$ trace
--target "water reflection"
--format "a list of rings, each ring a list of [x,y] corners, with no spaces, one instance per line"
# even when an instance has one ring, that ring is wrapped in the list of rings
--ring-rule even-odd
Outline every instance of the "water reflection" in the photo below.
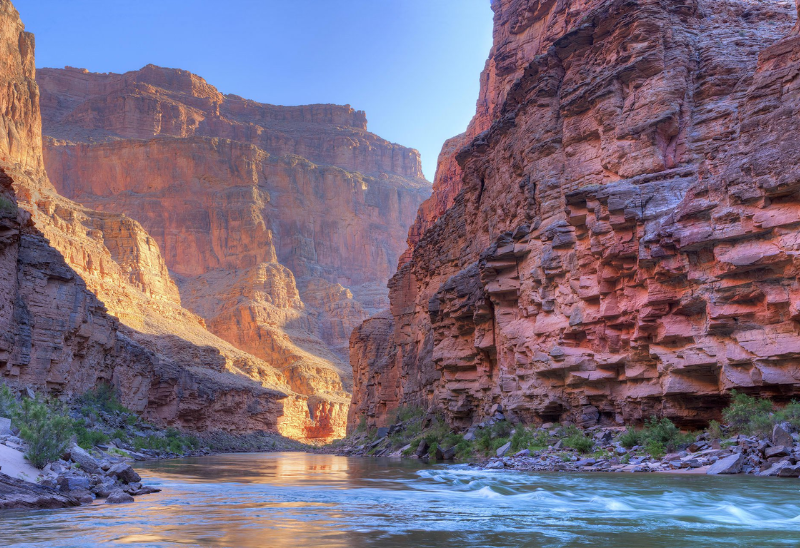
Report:
[[[800,481],[660,475],[574,474],[524,474],[478,471],[462,466],[422,466],[413,462],[346,458],[296,453],[229,455],[148,464],[140,470],[149,483],[159,485],[165,490],[126,506],[95,505],[73,510],[10,513],[3,515],[3,544],[26,546],[184,546],[293,548],[309,546],[370,548],[462,546],[501,547],[568,547],[783,546],[797,546],[800,533]]]

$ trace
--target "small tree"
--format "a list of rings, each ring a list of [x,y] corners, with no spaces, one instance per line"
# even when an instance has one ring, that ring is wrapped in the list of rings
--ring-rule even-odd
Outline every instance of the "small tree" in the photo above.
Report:
[[[64,453],[68,447],[72,434],[72,421],[61,409],[49,408],[44,402],[37,399],[24,399],[20,405],[14,417],[15,423],[20,431],[20,436],[29,446],[26,456],[33,466],[41,469],[49,463],[58,460]]]
[[[0,417],[11,418],[16,411],[18,406],[14,394],[8,386],[4,384],[0,384]]]

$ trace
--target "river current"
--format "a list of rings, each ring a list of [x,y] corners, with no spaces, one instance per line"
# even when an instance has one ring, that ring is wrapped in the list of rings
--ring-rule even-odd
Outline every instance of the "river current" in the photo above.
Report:
[[[623,474],[525,473],[477,470],[464,465],[423,465],[419,462],[292,453],[238,454],[146,463],[137,466],[146,484],[163,488],[161,493],[137,498],[137,503],[115,506],[99,503],[75,509],[7,512],[0,515],[0,545],[33,547],[150,546],[272,547],[279,548],[324,547],[338,548],[451,547],[610,547],[653,548],[743,546],[800,546],[800,480],[786,479],[650,474]]]

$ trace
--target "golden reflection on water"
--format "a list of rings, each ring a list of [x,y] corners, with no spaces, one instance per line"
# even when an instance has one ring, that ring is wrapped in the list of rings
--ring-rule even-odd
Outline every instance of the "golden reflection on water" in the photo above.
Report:
[[[184,460],[179,463],[168,461],[149,465],[142,473],[144,478],[154,475],[166,484],[163,492],[150,499],[141,498],[135,522],[126,524],[124,534],[112,537],[114,542],[129,545],[154,545],[175,544],[249,548],[254,547],[295,548],[303,546],[322,546],[334,548],[352,546],[347,534],[337,526],[338,513],[330,513],[337,503],[297,500],[281,501],[283,487],[291,487],[291,496],[297,497],[299,487],[306,486],[313,490],[308,498],[318,498],[320,488],[324,483],[324,489],[339,489],[360,479],[365,472],[357,462],[331,456],[296,453],[286,453],[258,460],[259,467],[242,466],[244,455],[224,455],[210,458]],[[170,481],[216,486],[211,492],[202,494],[202,508],[195,507],[192,493],[185,493],[185,500],[169,486]],[[241,496],[242,485],[248,492],[246,497]]]

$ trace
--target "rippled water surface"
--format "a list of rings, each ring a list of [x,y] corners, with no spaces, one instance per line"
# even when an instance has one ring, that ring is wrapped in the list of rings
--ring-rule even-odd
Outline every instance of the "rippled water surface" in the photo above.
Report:
[[[0,515],[0,544],[20,546],[117,546],[312,547],[637,547],[800,546],[800,480],[641,474],[554,474],[477,471],[464,466],[424,466],[408,461],[363,459],[295,453],[229,455],[153,463],[138,468],[148,484],[160,486],[164,492],[138,498],[135,504],[116,506],[98,504],[77,509],[27,512],[17,511]]]

